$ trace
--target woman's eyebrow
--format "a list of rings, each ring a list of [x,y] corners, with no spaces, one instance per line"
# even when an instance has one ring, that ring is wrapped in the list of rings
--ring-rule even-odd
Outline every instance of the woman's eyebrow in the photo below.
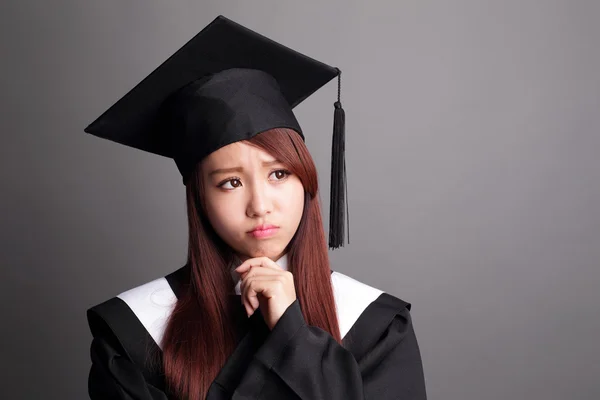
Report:
[[[216,169],[210,172],[209,175],[210,176],[223,173],[239,172],[243,172],[243,168],[238,166],[239,167],[224,168]],[[263,161],[262,164],[263,168],[264,167],[282,163],[278,160],[273,160],[271,161]]]

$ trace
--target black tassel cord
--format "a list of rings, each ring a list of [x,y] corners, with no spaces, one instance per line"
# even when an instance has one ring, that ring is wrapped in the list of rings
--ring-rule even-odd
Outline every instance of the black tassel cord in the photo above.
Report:
[[[345,162],[345,113],[341,103],[341,72],[338,68],[338,98],[334,105],[334,117],[332,147],[331,172],[330,211],[329,242],[329,248],[334,249],[344,246],[344,235],[345,231],[344,222],[344,213],[346,217],[347,232],[349,244],[349,219],[347,195],[346,167]]]

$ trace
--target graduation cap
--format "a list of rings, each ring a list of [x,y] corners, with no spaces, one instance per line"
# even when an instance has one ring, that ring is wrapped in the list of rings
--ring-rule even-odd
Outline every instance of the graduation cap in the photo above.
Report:
[[[340,100],[341,71],[284,46],[241,25],[220,15],[159,66],[86,128],[85,132],[125,145],[174,159],[185,184],[197,164],[207,155],[228,144],[250,138],[262,132],[275,128],[290,128],[306,140],[292,109],[332,79],[338,77],[338,98],[334,105],[334,116],[332,156],[329,247],[334,249],[344,244],[344,213],[349,224],[347,204],[345,158],[345,115]]]

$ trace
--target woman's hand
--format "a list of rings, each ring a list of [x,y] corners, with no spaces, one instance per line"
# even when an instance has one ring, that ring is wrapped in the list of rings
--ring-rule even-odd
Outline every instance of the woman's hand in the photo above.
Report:
[[[293,277],[292,273],[283,269],[273,261],[267,257],[258,257],[249,259],[244,262],[235,269],[241,276],[241,285],[240,289],[242,302],[249,317],[259,306],[267,325],[271,331],[288,307],[296,300],[296,294]]]

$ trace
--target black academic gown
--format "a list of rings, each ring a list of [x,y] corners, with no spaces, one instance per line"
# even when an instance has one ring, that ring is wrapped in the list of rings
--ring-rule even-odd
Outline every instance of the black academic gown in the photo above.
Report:
[[[259,309],[248,319],[238,295],[230,295],[239,305],[238,310],[240,319],[238,344],[213,382],[207,395],[207,400],[257,400],[262,399],[343,400],[375,399],[380,400],[426,400],[426,394],[421,357],[410,315],[411,304],[332,270],[332,277],[343,345],[338,344],[329,333],[306,323],[297,300],[291,304],[270,332]],[[160,355],[160,337],[168,311],[157,318],[163,301],[151,298],[156,294],[173,293],[172,300],[182,292],[183,285],[189,277],[189,270],[184,266],[161,280],[128,292],[126,296],[116,297],[87,310],[88,320],[93,336],[88,387],[91,399],[151,400],[166,400],[163,371],[156,367],[150,368],[146,361],[150,352]]]

